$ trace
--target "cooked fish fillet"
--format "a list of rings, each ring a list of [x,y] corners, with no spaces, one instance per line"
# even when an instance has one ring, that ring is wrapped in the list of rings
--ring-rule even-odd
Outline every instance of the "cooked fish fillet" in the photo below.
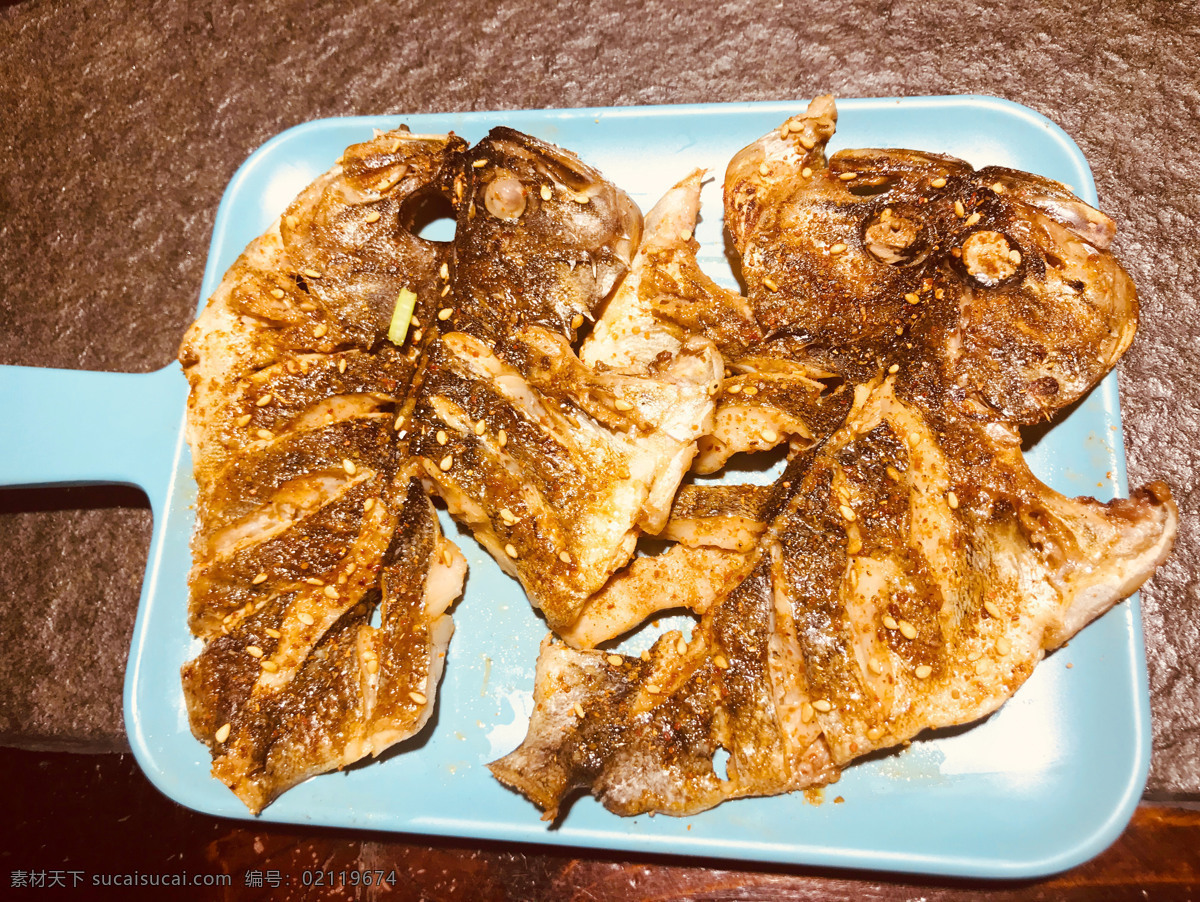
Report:
[[[721,357],[711,342],[656,323],[630,296],[654,269],[647,248],[667,251],[684,243],[673,208],[681,194],[671,195],[650,220],[655,225],[634,255],[641,224],[635,206],[590,167],[541,142],[501,128],[472,151],[460,211],[441,336],[431,348],[427,372],[408,426],[410,448],[423,464],[426,481],[508,573],[515,576],[554,629],[569,628],[585,604],[632,555],[640,533],[657,533],[665,522],[675,490],[695,455],[697,438],[711,427],[712,395],[720,381]],[[643,323],[655,349],[651,356],[635,351],[605,364],[579,359],[570,341],[604,299],[623,265],[632,271],[596,326],[596,333],[622,329],[632,320]]]
[[[997,709],[1021,684],[1044,655],[1137,588],[1170,551],[1178,516],[1167,486],[1157,482],[1113,502],[1065,498],[1036,480],[1023,461],[1018,426],[1049,416],[1093,387],[1128,345],[1136,325],[1136,297],[1128,277],[1108,251],[1112,222],[1045,179],[909,151],[844,151],[825,163],[824,148],[837,118],[831,97],[736,155],[726,176],[726,219],[743,260],[754,316],[768,333],[751,355],[792,362],[841,377],[853,400],[845,420],[831,435],[795,453],[771,498],[770,525],[751,554],[749,575],[708,606],[690,642],[673,632],[660,638],[645,660],[547,643],[540,657],[530,731],[519,749],[492,765],[493,772],[553,816],[568,792],[583,787],[614,812],[688,814],[741,795],[775,793],[826,781],[858,756],[905,741],[925,729],[969,722]],[[730,754],[725,776],[715,764],[720,748]]]
[[[451,136],[416,136],[400,129],[347,149],[338,165],[315,181],[237,261],[186,336],[179,355],[190,384],[187,431],[198,488],[189,606],[192,630],[208,643],[198,658],[184,667],[184,688],[193,732],[213,750],[214,770],[254,812],[305,777],[377,752],[420,729],[433,703],[441,654],[452,628],[445,609],[461,589],[464,566],[456,549],[441,537],[404,449],[396,443],[394,420],[406,408],[418,378],[423,344],[417,328],[401,349],[383,340],[402,290],[417,295],[416,316],[433,319],[445,249],[409,232],[410,203],[428,194],[449,193],[466,144]],[[426,698],[399,711],[396,693],[409,690]],[[377,607],[382,607],[383,627],[368,626]]]

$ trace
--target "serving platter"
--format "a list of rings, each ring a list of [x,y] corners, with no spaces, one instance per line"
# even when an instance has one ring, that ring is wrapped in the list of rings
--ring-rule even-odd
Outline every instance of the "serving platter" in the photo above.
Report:
[[[692,818],[616,818],[588,797],[575,800],[557,824],[547,825],[533,806],[495,781],[484,766],[520,743],[529,716],[537,648],[547,629],[520,590],[464,532],[443,514],[443,528],[467,555],[470,568],[434,716],[422,733],[376,760],[312,779],[282,796],[259,817],[266,821],[746,861],[865,868],[980,877],[1024,877],[1060,871],[1099,853],[1124,829],[1146,781],[1150,742],[1147,681],[1137,596],[1105,615],[1044,662],[1010,702],[985,722],[917,739],[908,748],[851,765],[838,783],[819,792],[731,802]],[[186,385],[177,364],[146,376],[0,367],[0,404],[11,430],[0,442],[0,485],[117,481],[142,486],[151,500],[155,526],[126,678],[125,715],[130,742],[142,769],[161,791],[187,807],[225,817],[250,818],[240,801],[209,775],[209,754],[188,730],[178,668],[201,647],[186,629],[187,576],[195,490],[183,428]],[[501,123],[570,148],[631,194],[644,210],[692,168],[707,168],[713,177],[703,192],[700,265],[719,282],[735,287],[721,219],[720,187],[725,165],[735,152],[807,105],[796,102],[385,116],[319,120],[295,127],[266,142],[238,169],[220,204],[199,301],[202,306],[245,245],[268,227],[301,188],[331,166],[346,146],[403,123],[419,134],[453,131],[473,142]],[[857,146],[910,147],[1038,173],[1068,183],[1085,201],[1097,202],[1090,170],[1079,149],[1061,129],[1032,110],[991,97],[841,100],[833,149]],[[1034,472],[1062,493],[1107,499],[1127,493],[1115,373],[1027,449]],[[628,641],[635,650],[652,641],[647,630]],[[726,477],[762,479],[770,474],[754,470]]]

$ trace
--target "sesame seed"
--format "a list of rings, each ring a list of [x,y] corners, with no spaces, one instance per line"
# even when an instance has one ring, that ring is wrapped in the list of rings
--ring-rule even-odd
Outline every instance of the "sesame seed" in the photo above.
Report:
[[[726,390],[728,394],[737,394],[741,392],[742,388],[741,384],[735,383],[736,384],[729,385]]]
[[[607,656],[606,659],[607,663],[614,667],[619,666],[623,663],[623,658],[618,655],[613,654]]]
[[[500,510],[500,516],[510,525],[516,523],[517,519],[511,511],[507,507]]]
[[[547,184],[543,184],[540,189],[540,195],[542,199],[547,201],[551,199],[553,195],[553,190],[551,186]]]
[[[585,715],[584,709],[580,703],[576,702],[572,710],[579,718],[583,718]]]
[[[566,564],[571,564],[572,560],[571,555],[565,550],[559,553],[559,557],[560,561]]]
[[[328,332],[328,326],[324,323],[320,323],[314,328],[313,333],[316,338],[321,338]]]
[[[954,204],[954,208],[956,215],[960,217],[960,218],[965,216],[965,210],[964,206],[960,200],[956,200]]]
[[[473,162],[472,164],[473,168],[481,168],[487,165],[487,160],[480,159]]]
[[[380,667],[378,660],[374,658],[371,658],[366,660],[365,666],[369,674],[375,674],[379,671]]]
[[[314,278],[314,279],[322,277],[322,273],[311,268],[307,268],[302,271],[303,275],[309,278]]]
[[[452,308],[447,307],[442,309],[438,311],[437,318],[441,321],[445,321],[449,319],[453,312]]]
[[[984,608],[987,613],[994,618],[1000,619],[1002,615],[1000,610],[994,602],[988,600],[984,602]]]
[[[1011,644],[1005,637],[1001,636],[996,639],[995,646],[997,653],[1001,656],[1007,656],[1011,649]]]
[[[423,330],[417,329],[413,334],[412,338],[414,343],[420,342],[423,335]]]
[[[347,368],[347,364],[346,359],[342,358],[338,360],[338,369],[340,374],[344,374]]]
[[[947,492],[947,500],[948,506],[952,509],[958,509],[958,500],[956,495],[953,491]]]
[[[303,301],[298,305],[300,310],[307,312],[311,312],[317,310],[317,305],[310,301]]]
[[[899,370],[899,364],[892,364],[888,369],[888,374],[896,374]]]
[[[381,218],[381,214],[377,211],[373,210],[366,215],[365,220],[366,223],[373,223],[377,221]]]
[[[857,178],[858,172],[846,172],[844,173],[840,173],[838,177],[840,180],[847,181]]]
[[[374,506],[375,502],[375,498],[367,498],[364,502],[363,507],[365,512],[369,512]]]
[[[633,408],[632,404],[624,399],[618,398],[615,402],[616,409],[620,411],[627,411]]]
[[[428,700],[425,694],[414,690],[409,693],[409,698],[418,705],[422,705],[426,704]]]
[[[256,433],[257,437],[263,440],[269,440],[273,438],[273,434],[269,430],[263,429],[259,429]]]
[[[231,724],[227,722],[216,731],[214,738],[217,743],[224,743],[228,738],[231,732]]]
[[[815,710],[826,713],[832,710],[832,705],[827,699],[820,699],[813,702],[812,706]]]
[[[647,692],[651,694],[660,694],[662,690],[658,685],[654,684],[647,684],[646,687]]]
[[[582,205],[589,203],[590,199],[589,195],[573,192],[568,192],[570,197],[573,201]]]
[[[802,723],[807,723],[811,722],[814,716],[814,710],[813,705],[807,702],[804,702],[801,707],[801,719]]]
[[[937,177],[931,181],[931,186],[937,188],[941,188],[945,186],[947,182],[946,178],[942,177]]]
[[[449,268],[447,262],[443,262],[439,270],[439,276],[443,279],[449,279]]]
[[[848,541],[846,550],[849,555],[855,555],[862,551],[863,545],[860,537],[856,535],[852,535]],[[857,583],[857,576],[856,572],[852,572],[852,581]]]
[[[769,277],[763,277],[762,282],[770,291],[774,292],[778,292],[778,286],[776,282]]]
[[[1009,260],[1015,265],[1019,265],[1022,258],[1020,252],[1014,249],[1009,251],[1008,256]]]
[[[773,443],[777,441],[779,437],[777,432],[772,429],[769,428],[762,430],[760,434],[763,440],[769,443]]]
[[[768,175],[770,170],[766,163],[767,162],[762,162],[759,167],[759,171],[760,175],[764,176]]]
[[[268,577],[265,572],[260,572],[251,580],[252,584],[257,585],[262,583],[266,581]]]
[[[436,434],[436,440],[439,445],[446,445],[448,441],[448,433],[444,430],[439,430]]]
[[[805,178],[810,178],[813,173],[812,169],[809,167],[804,167],[801,172],[802,176]]]
[[[327,585],[323,591],[324,595],[332,599],[338,598],[338,591],[336,587],[332,585]]]
[[[246,648],[246,652],[253,657],[257,658],[261,658],[264,653],[260,647],[251,645]]]
[[[507,443],[507,435],[504,429],[500,429],[497,437],[498,443],[501,448],[505,447]]]
[[[899,472],[894,466],[888,465],[886,469],[886,474],[891,480],[899,482],[901,475]]]
[[[278,671],[279,665],[274,661],[267,659],[263,659],[261,663],[262,669],[268,672],[273,673]]]
[[[885,627],[890,630],[894,630],[898,628],[898,623],[894,618],[889,615],[883,615],[882,622]]]
[[[918,679],[926,679],[932,674],[932,667],[929,665],[919,665],[915,670],[915,674]]]
[[[516,559],[518,555],[517,549],[510,543],[506,544],[504,549],[506,554],[511,558]]]
[[[251,418],[251,414],[245,414],[236,419],[236,425],[240,427],[244,427],[250,422]]]
[[[799,140],[801,145],[807,150],[811,150],[815,145],[815,140],[808,136],[802,136]]]
[[[868,661],[868,670],[875,675],[881,675],[883,671],[881,666],[876,659],[873,658]]]
[[[676,647],[676,652],[681,655],[686,653],[688,646],[687,642],[681,637],[677,640]]]
[[[576,313],[572,318],[571,323],[571,327],[576,330],[580,328],[584,323],[584,319],[583,315]]]
[[[900,620],[898,623],[899,630],[904,637],[910,640],[916,638],[917,634],[918,634],[916,629],[911,623],[906,620]]]
[[[839,242],[840,243],[836,243],[830,247],[830,252],[833,254],[838,254],[842,253],[847,250],[847,245]]]
[[[844,519],[848,521],[854,521],[856,518],[855,511],[847,505],[839,505],[839,511]]]
[[[486,430],[486,425],[485,421],[481,419],[482,420],[477,421],[474,427],[474,433],[478,436],[482,436]]]
[[[349,475],[355,475],[357,468],[353,461],[347,459],[343,459],[342,464],[344,471]]]
[[[729,668],[729,662],[725,657],[721,655],[714,656],[713,662],[714,666],[723,670]]]
[[[779,129],[779,136],[781,140],[786,139],[789,132],[789,122],[784,122]]]
[[[966,226],[972,226],[979,222],[982,217],[978,212],[973,212],[966,220]]]
[[[317,578],[311,577],[307,577],[304,581],[308,584],[316,586],[323,586],[324,582]]]
[[[439,468],[444,472],[448,471],[453,465],[453,459],[452,455],[446,455],[439,463]]]
[[[281,289],[277,287],[272,289],[270,293],[273,297],[277,299],[282,299],[286,293]]]
[[[304,624],[310,626],[314,624],[314,619],[311,615],[306,612],[303,612],[298,615],[298,619]]]
[[[916,293],[911,292],[905,294],[905,300],[910,304],[916,305],[920,303],[920,296]]]
[[[272,638],[278,639],[281,638],[281,632],[277,629],[269,627],[265,629],[266,634]]]
[[[440,293],[440,297],[446,297],[449,293],[452,287],[448,284],[444,286]]]

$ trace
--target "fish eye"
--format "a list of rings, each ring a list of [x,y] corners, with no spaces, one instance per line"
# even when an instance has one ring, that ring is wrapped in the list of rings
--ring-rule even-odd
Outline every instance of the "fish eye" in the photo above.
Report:
[[[519,218],[526,208],[526,188],[516,177],[509,175],[501,175],[488,183],[484,190],[484,204],[489,213],[498,219],[513,220]]]

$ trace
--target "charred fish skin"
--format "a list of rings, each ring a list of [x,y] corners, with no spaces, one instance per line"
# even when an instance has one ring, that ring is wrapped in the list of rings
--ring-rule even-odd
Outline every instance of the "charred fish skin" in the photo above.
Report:
[[[453,301],[450,325],[504,349],[504,337],[532,324],[571,339],[628,269],[640,238],[641,214],[626,194],[571,152],[508,128],[498,127],[471,149],[452,190],[458,209],[452,266]]]

